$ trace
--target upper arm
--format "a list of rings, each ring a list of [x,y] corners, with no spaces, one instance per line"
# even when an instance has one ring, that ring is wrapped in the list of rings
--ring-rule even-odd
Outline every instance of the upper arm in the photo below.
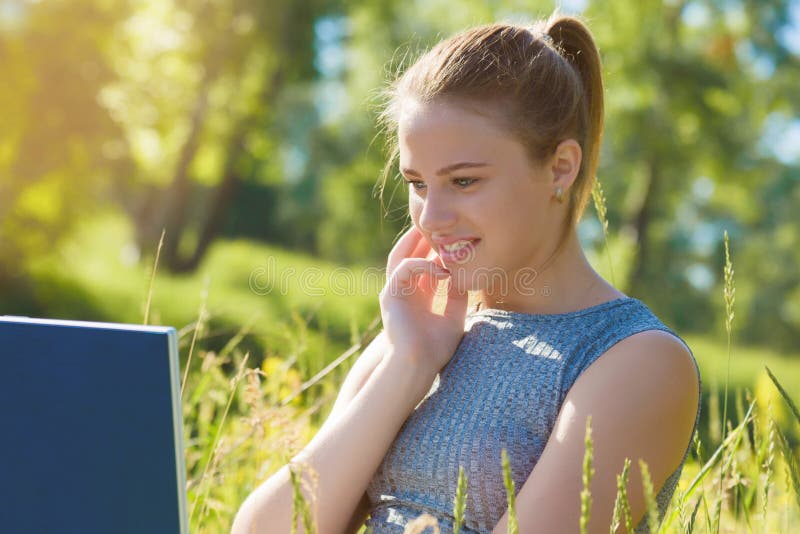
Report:
[[[678,467],[691,440],[699,401],[699,387],[697,371],[690,353],[680,341],[666,332],[652,330],[633,335],[618,343],[587,368],[568,392],[545,448],[533,471],[516,496],[516,506],[520,532],[558,532],[578,530],[586,422],[591,415],[594,475],[590,487],[592,502],[588,532],[608,532],[616,494],[616,476],[621,472],[626,458],[631,460],[627,489],[634,525],[644,516],[645,506],[639,461],[644,460],[648,466],[656,494],[671,473]],[[506,532],[508,518],[506,513],[494,528],[495,533]]]

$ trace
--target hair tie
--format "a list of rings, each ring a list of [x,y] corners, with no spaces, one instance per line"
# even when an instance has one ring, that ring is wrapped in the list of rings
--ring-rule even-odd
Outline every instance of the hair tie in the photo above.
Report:
[[[548,34],[550,33],[542,32],[539,37],[540,39],[549,45],[553,47],[555,46],[555,44],[553,38]]]

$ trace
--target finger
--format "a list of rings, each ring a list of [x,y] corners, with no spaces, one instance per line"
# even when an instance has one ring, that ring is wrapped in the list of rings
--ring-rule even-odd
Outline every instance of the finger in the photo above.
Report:
[[[418,241],[417,245],[409,257],[416,257],[430,259],[430,254],[433,250],[428,241],[420,232],[421,239]]]
[[[404,258],[392,273],[387,283],[387,288],[397,296],[410,296],[413,292],[418,290],[427,294],[435,291],[438,285],[438,281],[449,276],[449,274],[445,269],[430,261],[420,258]]]
[[[431,261],[444,268],[445,268],[444,264],[441,258],[438,253],[435,249],[431,248],[429,252],[426,257],[427,260]]]
[[[413,225],[409,230],[405,232],[395,244],[389,254],[387,261],[387,276],[392,273],[403,259],[411,256],[413,251],[417,247],[419,240],[423,238],[420,232]]]

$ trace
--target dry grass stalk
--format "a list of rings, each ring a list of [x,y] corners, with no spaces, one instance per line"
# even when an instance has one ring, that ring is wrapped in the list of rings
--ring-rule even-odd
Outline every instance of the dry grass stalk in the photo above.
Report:
[[[165,230],[162,229],[162,232],[157,249],[152,272],[150,278],[144,313],[143,325],[148,325],[152,293],[160,255],[162,249],[165,236]]]
[[[291,533],[295,534],[298,523],[298,515],[302,522],[304,533],[311,534],[317,532],[317,527],[316,523],[317,511],[318,473],[309,464],[295,460],[289,463],[289,468],[290,476],[293,489],[293,498],[292,521]],[[308,502],[303,493],[310,495],[311,501],[311,507]],[[307,477],[303,476],[306,472],[309,476]]]
[[[608,226],[606,201],[602,186],[599,179],[596,179],[591,193],[598,216],[603,228],[606,252],[611,276],[612,285],[616,285],[615,280],[612,260],[611,262],[610,251],[608,241]]]
[[[180,389],[180,398],[183,399],[183,395],[191,364],[197,339],[202,329],[207,318],[207,311],[206,307],[208,294],[208,289],[209,279],[206,277],[206,283],[201,295],[201,304],[198,313],[198,318],[193,329],[192,339],[191,341]]]
[[[206,481],[208,472],[214,458],[217,453],[217,448],[219,444],[223,428],[231,405],[235,396],[238,383],[243,376],[246,368],[246,364],[249,357],[249,352],[243,358],[237,374],[231,381],[231,388],[227,403],[218,426],[213,440],[211,449],[212,453],[207,462],[200,478],[197,484],[202,484]],[[207,483],[204,491],[194,501],[190,513],[189,521],[191,522],[197,507],[199,499],[204,501],[209,491],[209,486]]]
[[[775,423],[772,417],[771,409],[771,405],[768,405],[769,414],[768,417],[768,433],[766,453],[763,465],[761,502],[762,506],[762,510],[763,524],[766,532],[768,532],[768,504],[772,480],[774,462],[775,458],[776,438],[776,432]]]

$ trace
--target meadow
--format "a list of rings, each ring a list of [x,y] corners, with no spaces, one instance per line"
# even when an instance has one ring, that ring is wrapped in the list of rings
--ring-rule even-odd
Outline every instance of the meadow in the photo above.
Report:
[[[347,370],[379,329],[376,287],[343,287],[341,266],[321,263],[314,258],[247,241],[219,241],[196,274],[179,276],[158,272],[156,258],[137,258],[126,246],[130,230],[122,218],[107,215],[85,225],[59,249],[29,265],[42,296],[61,305],[50,314],[178,326],[182,366],[181,380],[191,532],[228,532],[235,511],[249,492],[295,455],[323,423]],[[789,532],[800,519],[800,472],[797,459],[800,423],[796,402],[800,399],[800,355],[784,355],[764,348],[739,346],[722,335],[685,335],[700,366],[704,389],[700,425],[676,493],[658,532]],[[319,270],[313,284],[297,278],[287,280],[284,289],[275,277],[288,268]],[[297,477],[297,517],[310,519],[309,488],[302,487]],[[407,532],[423,532],[432,518],[424,516],[406,528]],[[624,495],[619,495],[618,525],[626,525]],[[727,298],[733,313],[733,273],[731,268]],[[454,511],[463,513],[463,495],[454,495]],[[360,275],[369,269],[365,266],[348,266],[346,271]],[[591,454],[587,454],[584,477],[591,478]],[[356,276],[352,279],[373,282],[369,277]],[[587,432],[587,451],[591,451],[591,437]],[[586,514],[591,510],[587,493]]]

